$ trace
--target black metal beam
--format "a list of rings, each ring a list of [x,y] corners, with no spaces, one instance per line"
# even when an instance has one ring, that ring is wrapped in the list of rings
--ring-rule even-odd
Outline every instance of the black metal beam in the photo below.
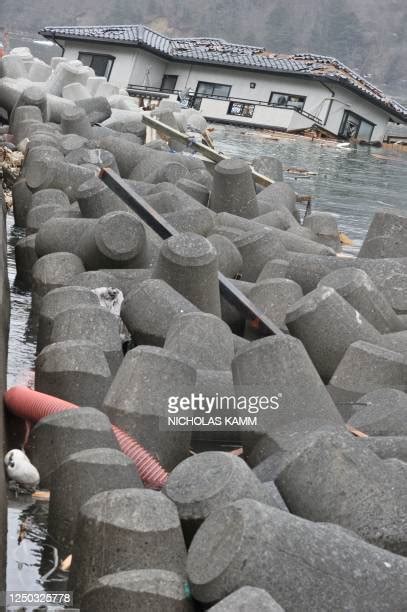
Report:
[[[132,188],[127,181],[123,179],[116,173],[110,169],[102,168],[99,175],[100,179],[120,198],[152,229],[164,240],[179,233],[176,229],[172,226],[158,213],[138,194]],[[264,335],[275,335],[283,333],[278,326],[273,323],[253,302],[238,289],[231,279],[227,278],[220,272],[218,272],[219,285],[221,295],[241,312],[244,317],[252,322],[252,326]]]

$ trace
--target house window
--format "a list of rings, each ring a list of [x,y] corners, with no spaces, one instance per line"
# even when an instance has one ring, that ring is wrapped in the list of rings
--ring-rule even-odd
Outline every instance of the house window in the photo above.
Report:
[[[85,65],[91,67],[94,71],[96,76],[100,76],[105,77],[109,80],[115,57],[108,55],[80,52],[78,55],[78,59]]]
[[[301,111],[304,106],[306,98],[305,96],[294,95],[285,93],[277,92],[272,92],[268,103],[275,106],[291,108]]]
[[[196,90],[195,95],[203,97],[217,97],[228,98],[231,90],[231,86],[222,84],[206,82],[199,81]]]
[[[164,75],[162,80],[161,87],[161,91],[168,92],[173,92],[176,88],[176,84],[178,79],[178,75]]]
[[[249,117],[249,118],[253,117],[255,106],[254,104],[250,104],[235,102],[230,102],[228,109],[227,114],[232,115],[245,117]]]
[[[354,138],[358,138],[362,140],[370,141],[371,139],[375,124],[348,110],[345,110],[339,133],[339,135],[347,139]]]

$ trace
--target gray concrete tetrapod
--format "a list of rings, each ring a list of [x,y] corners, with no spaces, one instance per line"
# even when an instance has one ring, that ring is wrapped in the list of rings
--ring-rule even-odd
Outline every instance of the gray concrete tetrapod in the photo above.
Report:
[[[186,541],[188,546],[198,528],[211,512],[233,501],[245,498],[254,499],[260,502],[267,504],[271,499],[266,490],[252,471],[242,459],[228,453],[215,451],[198,453],[180,463],[172,472],[165,486],[164,493],[173,501],[177,508]]]
[[[139,612],[146,610],[157,612],[193,612],[195,608],[190,598],[186,581],[179,575],[171,571],[153,569],[135,570],[121,571],[99,578],[93,587],[87,590],[81,601],[81,612],[98,612],[103,609],[108,610],[126,610],[126,612]]]
[[[82,235],[76,251],[83,261],[87,270],[96,270],[102,268],[118,268],[122,267],[133,268],[143,267],[147,256],[146,232],[142,223],[137,216],[129,212],[121,211],[113,211],[96,220],[86,220],[88,226]]]
[[[334,523],[352,531],[368,542],[377,546],[405,556],[407,552],[407,536],[405,528],[407,517],[407,489],[405,477],[389,463],[382,460],[348,433],[343,434],[320,432],[309,437],[308,443],[296,451],[277,476],[276,483],[290,511],[309,520]]]
[[[401,313],[407,312],[407,264],[403,258],[385,258],[381,259],[363,258],[348,258],[330,257],[289,252],[285,258],[289,263],[287,276],[302,286],[305,294],[315,289],[321,279],[332,271],[349,267],[361,269],[367,273],[376,287],[384,294],[396,312]]]
[[[233,337],[230,328],[220,318],[208,313],[198,312],[191,312],[178,315],[172,319],[165,341],[164,348],[173,353],[185,358],[196,368],[212,370],[229,370],[234,356]]]
[[[356,399],[366,393],[381,388],[392,387],[407,392],[407,361],[404,354],[364,341],[356,341],[349,346],[330,380],[330,386],[333,390],[334,396],[339,398],[349,396],[349,400]]]
[[[243,586],[229,595],[214,606],[210,608],[210,612],[249,612],[252,610],[256,610],[256,612],[284,612],[283,608],[279,605],[267,591],[255,587],[247,586]]]
[[[68,197],[62,190],[56,189],[46,189],[35,192],[32,196],[31,208],[46,204],[53,204],[58,205],[63,208],[66,208],[70,206],[70,202]]]
[[[80,509],[83,504],[94,495],[101,492],[116,489],[143,488],[143,484],[132,460],[118,450],[100,447],[80,451],[69,456],[54,472],[51,479],[51,491],[48,521],[48,533],[57,544],[60,554],[67,555],[71,552]]]
[[[214,230],[214,224],[213,213],[208,209],[202,206],[193,209],[179,210],[174,212],[166,213],[163,217],[179,232],[192,232],[204,236],[211,234]]]
[[[375,343],[379,338],[379,332],[357,311],[341,296],[333,288],[321,286],[296,302],[288,311],[286,322],[291,334],[301,340],[320,375],[325,382],[329,381],[349,346],[355,341],[360,340]]]
[[[257,282],[260,282],[274,278],[286,278],[287,271],[289,265],[287,261],[283,259],[275,259],[267,261],[262,270],[257,278]]]
[[[216,250],[206,238],[192,233],[185,233],[172,236],[163,242],[157,263],[153,271],[153,277],[164,280],[198,308],[204,311],[220,316],[220,297],[218,277],[218,264]]]
[[[380,333],[385,334],[402,330],[403,326],[387,299],[377,288],[371,280],[367,273],[362,270],[355,268],[347,268],[333,271],[322,279],[319,284],[333,288],[353,306],[356,310],[360,312],[367,321],[377,329]]]
[[[38,313],[41,307],[42,298],[51,290],[69,284],[76,275],[85,271],[82,261],[78,256],[71,253],[61,252],[57,252],[44,256],[37,260],[33,267],[32,274],[32,309],[35,315]]]
[[[107,119],[111,116],[112,110],[110,105],[106,97],[100,96],[96,96],[76,101],[76,106],[84,109],[91,125],[98,123],[101,123]]]
[[[120,335],[120,322],[118,317],[101,306],[71,304],[71,307],[60,312],[56,315],[53,324],[51,336],[51,343],[67,340],[84,340],[95,343],[103,350],[113,376],[115,375],[123,359],[122,345]]]
[[[248,163],[239,159],[227,159],[218,163],[214,169],[214,182],[209,201],[210,208],[216,212],[221,212],[225,211],[246,218],[255,218],[259,213],[257,205],[255,188],[251,170]]]
[[[119,198],[97,177],[93,177],[79,186],[77,196],[80,209],[84,218],[98,218],[110,212],[121,210],[129,212],[129,210],[125,203]]]
[[[277,210],[284,207],[290,211],[294,217],[298,220],[298,212],[296,206],[296,194],[292,187],[286,183],[282,182],[277,182],[270,185],[261,191],[257,196],[257,201],[259,210],[259,214],[265,214],[265,213],[273,210]]]
[[[269,228],[260,228],[259,230],[251,231],[246,233],[234,241],[235,246],[237,247],[243,259],[242,276],[242,280],[256,282],[258,276],[266,263],[270,260],[278,258],[284,259],[286,250],[276,233]]]
[[[188,456],[191,436],[190,431],[169,431],[167,422],[170,397],[188,394],[195,388],[196,372],[186,361],[161,348],[146,346],[140,346],[127,353],[104,399],[102,409],[113,423],[131,435],[135,435],[140,443],[155,456],[166,469],[171,469]]]
[[[32,282],[32,269],[38,258],[35,249],[35,234],[21,238],[16,244],[15,249],[15,257],[17,273],[16,281],[29,288]]]
[[[64,109],[61,116],[61,130],[63,134],[76,134],[85,138],[92,138],[92,134],[91,125],[88,116],[83,108],[81,108],[75,105],[76,106],[69,106]]]
[[[60,212],[70,211],[71,206],[64,207],[57,204],[53,204],[42,204],[33,208],[28,212],[26,220],[26,235],[37,233],[41,227],[43,225],[50,219]],[[69,250],[65,248],[64,249],[62,244],[59,252],[63,247],[63,250],[69,252]],[[42,253],[43,255],[48,253]]]
[[[15,181],[12,187],[13,205],[13,213],[16,226],[25,227],[26,221],[26,217],[32,205],[32,193],[28,186],[24,177],[21,177]]]
[[[95,175],[95,172],[85,167],[67,163],[61,160],[57,160],[45,159],[37,153],[37,157],[31,161],[25,173],[27,184],[33,191],[37,191],[41,189],[54,188],[63,190],[68,196],[71,202],[77,201],[78,189],[81,184]],[[38,151],[38,149],[34,149],[33,153]]]
[[[83,407],[79,409],[68,409],[62,412],[50,415],[40,420],[32,429],[29,436],[27,452],[32,462],[40,472],[41,488],[50,488],[53,474],[58,468],[70,455],[87,449],[102,448],[109,448],[118,450],[118,445],[109,420],[105,414],[94,408]]]
[[[98,578],[125,569],[129,570],[154,569],[172,571],[185,577],[186,550],[176,506],[160,492],[135,488],[101,492],[90,498],[80,510],[78,525],[74,542],[72,567],[68,583],[68,590],[74,590],[74,603],[79,605],[84,593],[93,586]]]
[[[223,273],[226,276],[232,278],[236,277],[242,272],[243,266],[243,259],[238,249],[233,242],[226,237],[213,232],[208,237],[209,242],[215,247],[218,257],[218,261],[219,271]]]
[[[396,209],[377,210],[369,226],[368,231],[360,250],[359,255],[360,258],[378,258],[407,257],[406,241],[407,231],[407,217],[404,211]]]
[[[53,324],[56,316],[60,313],[70,308],[74,305],[90,305],[96,307],[100,304],[96,295],[90,289],[80,286],[74,286],[70,285],[66,287],[60,287],[48,292],[43,298],[39,315],[37,338],[37,351],[39,352],[51,342],[51,336]]]
[[[49,345],[43,349],[36,359],[36,365],[35,386],[36,390],[52,395],[81,406],[87,406],[100,407],[111,383],[112,375],[108,364],[102,349],[94,343],[83,341],[76,341],[69,340]]]
[[[281,161],[275,157],[269,156],[260,156],[253,159],[252,165],[255,171],[277,182],[283,181],[283,165]]]
[[[143,282],[126,296],[121,309],[121,315],[123,320],[130,332],[134,341],[138,344],[148,344],[156,346],[163,346],[170,326],[173,319],[177,315],[189,312],[197,312],[198,310],[193,304],[164,281],[159,279],[148,279]]]
[[[407,569],[407,560],[363,541],[346,530],[335,525],[312,522],[248,499],[235,502],[212,513],[199,529],[189,550],[187,568],[194,598],[205,603],[217,601],[244,585],[261,588],[270,593],[284,609],[299,612],[306,610],[356,610],[360,612],[383,611],[390,612],[403,608],[407,595],[405,576]]]
[[[302,288],[296,283],[288,279],[282,278],[273,278],[256,283],[248,293],[249,299],[272,321],[281,328],[285,328],[285,321],[288,309],[303,296]]]
[[[371,392],[361,397],[358,401],[355,412],[348,421],[348,424],[364,432],[369,436],[407,436],[407,423],[406,419],[407,409],[407,394],[399,390],[390,388],[383,388]]]
[[[261,396],[277,396],[279,408],[262,410],[258,416],[258,422],[255,430],[255,434],[267,433],[281,448],[290,448],[298,435],[303,435],[325,426],[330,426],[340,429],[344,428],[343,421],[300,340],[281,334],[252,342],[237,354],[232,364],[232,368],[235,386],[246,395]]]
[[[69,218],[61,218],[52,216],[44,221],[38,229],[36,240],[36,252],[39,257],[62,251],[77,254],[79,244],[83,234],[89,227],[93,227],[93,220]],[[30,215],[46,206],[54,206],[45,204],[32,209]]]
[[[176,186],[180,189],[203,205],[207,207],[210,193],[209,189],[205,186],[197,182],[187,178],[182,178],[177,181]]]

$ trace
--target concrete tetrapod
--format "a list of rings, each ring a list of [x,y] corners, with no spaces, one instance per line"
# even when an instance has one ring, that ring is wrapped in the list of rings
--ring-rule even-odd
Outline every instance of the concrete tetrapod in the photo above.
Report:
[[[303,447],[294,452],[277,477],[276,484],[290,511],[309,520],[333,523],[351,530],[370,543],[401,555],[407,556],[407,491],[405,473],[401,474],[349,434],[318,432],[308,438]]]
[[[37,260],[32,269],[32,309],[35,315],[38,313],[41,307],[42,298],[50,291],[56,288],[61,287],[67,284],[77,275],[85,271],[82,261],[78,256],[72,253],[60,252],[56,252],[44,256]]]
[[[48,521],[48,533],[57,544],[60,555],[66,555],[71,552],[80,508],[88,499],[100,492],[116,489],[143,488],[143,484],[131,460],[118,450],[107,448],[93,448],[80,451],[69,456],[53,473],[51,479],[51,491]]]
[[[98,578],[122,570],[161,570],[172,571],[185,577],[186,550],[179,519],[175,505],[163,494],[155,491],[132,488],[99,493],[91,498],[82,506],[79,515],[79,521],[74,541],[72,566],[67,589],[74,591],[74,603],[79,605],[84,594],[90,587],[94,586]]]
[[[244,499],[212,512],[195,535],[188,553],[187,569],[193,595],[200,602],[209,603],[216,602],[246,584],[266,590],[278,601],[283,608],[292,612],[346,610],[357,610],[361,612],[392,612],[403,609],[407,596],[407,583],[405,579],[407,560],[402,557],[368,544],[345,529],[335,525],[311,522],[252,500]]]
[[[208,313],[198,312],[191,312],[178,315],[172,319],[165,341],[164,348],[186,360],[196,368],[212,370],[229,370],[234,356],[233,336],[227,324],[217,317]]]
[[[111,381],[111,372],[102,349],[92,342],[67,340],[62,342],[54,343],[44,348],[36,359],[36,367],[35,386],[36,390],[52,395],[81,406],[90,406],[99,407],[109,388]]]
[[[106,448],[119,449],[108,417],[100,411],[94,408],[83,407],[79,410],[68,410],[42,418],[31,430],[28,445],[28,453],[32,462],[40,472],[42,488],[50,488],[53,473],[69,456],[80,451],[93,448]]]
[[[137,441],[157,457],[163,467],[170,470],[188,456],[191,435],[190,431],[169,431],[167,426],[169,397],[189,394],[195,388],[196,370],[188,364],[187,360],[176,356],[166,350],[149,346],[139,346],[127,353],[104,400],[102,409],[114,424],[132,435],[137,432]]]
[[[333,288],[353,306],[372,325],[381,333],[388,333],[402,330],[403,326],[389,302],[382,292],[378,290],[370,279],[367,273],[362,270],[355,268],[347,268],[345,269],[338,269],[323,277],[319,284],[325,286]]]
[[[252,471],[242,459],[228,453],[215,451],[199,453],[181,462],[172,472],[163,491],[176,505],[187,545],[188,546],[198,528],[211,512],[231,502],[239,499],[248,498],[267,504],[273,501],[271,497]]]
[[[283,608],[275,601],[267,591],[254,587],[244,586],[231,594],[214,606],[210,608],[210,612],[249,612],[253,611],[260,612],[284,612]]]
[[[81,612],[100,612],[100,610],[135,612],[149,611],[153,612],[192,612],[196,609],[187,593],[187,583],[182,577],[171,571],[151,569],[137,570],[121,571],[99,578],[93,587],[86,591],[81,601]]]
[[[209,207],[216,212],[227,212],[250,219],[255,217],[259,214],[257,206],[256,195],[252,173],[249,165],[246,161],[239,159],[226,159],[215,165],[214,172],[214,182],[209,201]]]
[[[235,386],[245,395],[258,398],[263,395],[267,397],[274,396],[278,402],[278,409],[259,410],[257,425],[253,432],[258,436],[265,433],[273,439],[278,446],[287,449],[291,448],[296,438],[323,427],[332,427],[337,430],[344,429],[344,423],[300,340],[282,334],[253,341],[236,355],[232,364],[232,368]],[[262,443],[261,438],[258,444]]]
[[[135,289],[126,296],[121,309],[121,315],[124,322],[131,334],[134,341],[138,344],[147,344],[157,346],[163,346],[171,323],[175,316],[189,312],[199,312],[193,304],[164,281],[159,279],[150,279],[144,281]]]
[[[61,311],[55,316],[52,328],[51,339],[51,343],[60,342],[67,340],[84,340],[92,342],[100,347],[103,351],[113,376],[115,375],[123,359],[122,343],[120,337],[120,322],[118,317],[99,305],[95,306],[90,304],[83,304],[81,305],[75,305]]]
[[[360,340],[375,343],[380,337],[379,332],[357,311],[331,287],[321,286],[299,300],[288,310],[286,322],[291,334],[301,340],[321,377],[327,383],[331,378],[349,346],[354,342]]]
[[[89,289],[79,286],[70,285],[67,287],[61,287],[48,292],[44,297],[42,301],[39,317],[37,337],[37,352],[41,352],[42,349],[51,342],[51,336],[53,324],[56,316],[65,310],[71,308],[73,304],[78,305],[88,305],[99,306],[99,301],[96,295]]]
[[[204,311],[220,316],[220,297],[218,275],[218,263],[216,250],[208,240],[202,236],[188,232],[172,236],[163,242],[157,262],[153,271],[153,278],[158,278],[165,281],[198,308]]]

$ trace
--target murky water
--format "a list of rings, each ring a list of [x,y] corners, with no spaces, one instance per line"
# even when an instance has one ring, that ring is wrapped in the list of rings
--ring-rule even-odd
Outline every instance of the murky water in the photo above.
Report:
[[[316,144],[309,141],[282,138],[276,141],[262,137],[261,132],[244,128],[215,126],[214,139],[216,148],[227,155],[235,155],[251,160],[260,155],[270,155],[276,157],[282,161],[284,168],[303,168],[316,174],[315,176],[294,178],[291,174],[285,173],[285,178],[299,194],[313,195],[313,210],[332,212],[337,215],[339,227],[354,240],[356,251],[360,246],[375,211],[381,207],[397,207],[407,209],[407,201],[404,196],[407,184],[407,153],[370,147],[350,146],[346,148]]]
[[[34,501],[29,494],[16,496],[9,492],[8,513],[7,561],[7,590],[12,591],[64,591],[67,575],[58,571],[53,572],[43,583],[42,579],[56,564],[56,549],[47,536],[47,527],[48,503],[43,501]],[[14,247],[19,238],[24,235],[24,230],[14,226],[13,216],[9,213],[7,217],[8,247],[8,273],[10,285],[11,311],[8,362],[8,387],[18,384],[31,386],[33,382],[33,371],[36,347],[35,340],[30,322],[31,293],[15,284],[16,269],[14,254]]]

